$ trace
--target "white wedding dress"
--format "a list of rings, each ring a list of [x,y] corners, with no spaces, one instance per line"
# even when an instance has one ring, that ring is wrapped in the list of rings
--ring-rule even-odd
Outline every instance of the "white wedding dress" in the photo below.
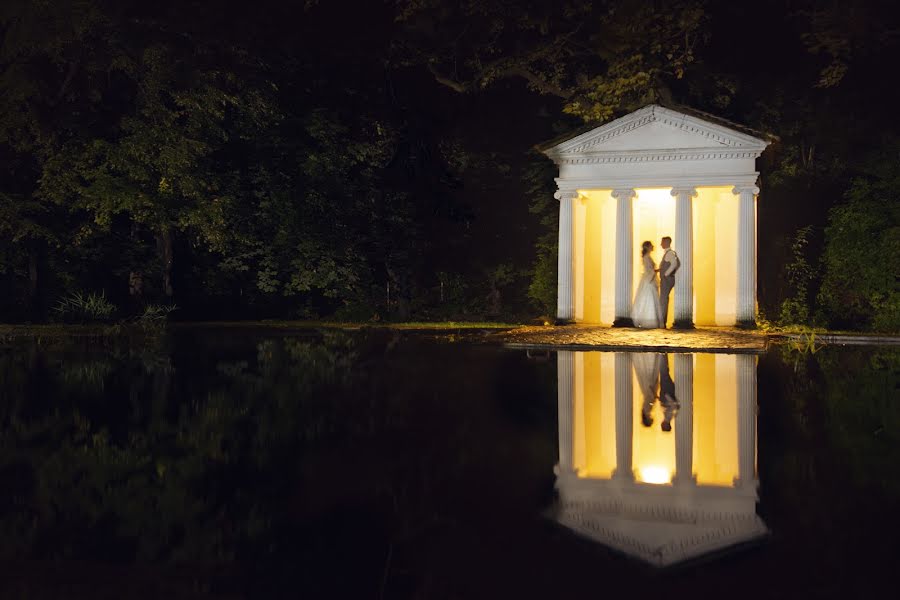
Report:
[[[658,395],[661,361],[661,355],[656,353],[634,353],[632,356],[632,363],[643,400],[642,409],[642,416],[649,416]]]
[[[655,270],[656,266],[653,260],[648,254],[642,258],[643,271],[634,300],[632,310],[632,319],[636,327],[643,328],[659,328],[662,321],[661,310],[659,300],[659,284],[657,274]]]
[[[658,391],[661,362],[661,355],[657,353],[647,352],[638,352],[631,354],[632,363],[642,395],[645,401],[649,400],[651,401],[658,396]]]

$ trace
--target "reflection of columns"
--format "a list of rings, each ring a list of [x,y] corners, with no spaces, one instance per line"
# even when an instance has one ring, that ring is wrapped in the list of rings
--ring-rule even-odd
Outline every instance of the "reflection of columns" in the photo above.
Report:
[[[571,321],[574,317],[573,274],[574,265],[573,254],[574,237],[573,232],[573,220],[574,202],[578,195],[577,191],[565,190],[558,190],[554,196],[560,201],[559,216],[558,262],[558,285],[557,308],[557,319],[561,321]]]
[[[617,201],[616,210],[616,265],[615,318],[613,326],[633,326],[633,322],[630,316],[631,312],[633,280],[632,275],[633,258],[635,250],[633,246],[633,234],[632,201],[636,194],[633,188],[613,190],[612,195]]]
[[[737,325],[755,327],[756,281],[756,230],[755,195],[759,193],[759,187],[751,186],[738,186],[733,189],[733,193],[739,196],[738,219],[738,263],[737,268],[738,282],[736,315]]]
[[[755,458],[757,387],[756,355],[736,355],[737,367],[738,432],[739,472],[739,485],[744,488],[755,484]]]
[[[574,382],[574,352],[559,350],[557,354],[558,415],[559,449],[559,457],[558,474],[574,471],[573,464],[573,430]]]
[[[693,451],[693,354],[675,354],[674,361],[675,390],[680,407],[675,419],[676,449],[676,473],[675,482],[678,486],[694,482],[692,461]]]
[[[632,416],[633,402],[632,363],[630,353],[615,353],[615,407],[616,429],[616,470],[613,477],[620,479],[633,480],[632,451],[632,435],[633,431]]]
[[[674,327],[689,329],[694,327],[693,318],[693,238],[692,215],[692,198],[697,196],[697,191],[694,187],[672,188],[671,193],[676,199],[675,245],[681,265],[675,275],[674,304]]]

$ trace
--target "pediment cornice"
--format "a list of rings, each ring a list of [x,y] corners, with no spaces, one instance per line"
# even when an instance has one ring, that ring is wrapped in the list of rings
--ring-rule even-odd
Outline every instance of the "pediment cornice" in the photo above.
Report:
[[[576,165],[589,164],[605,164],[678,161],[695,161],[733,159],[754,159],[760,156],[762,149],[735,148],[730,149],[712,148],[702,148],[698,149],[644,150],[634,150],[588,153],[574,153],[558,155],[554,158],[558,164]]]
[[[544,150],[546,154],[559,164],[597,164],[631,162],[652,162],[682,160],[703,160],[755,158],[766,148],[768,142],[742,132],[683,113],[656,105],[651,105]],[[613,140],[654,123],[657,123],[687,135],[700,142],[701,147],[626,150],[605,148]]]

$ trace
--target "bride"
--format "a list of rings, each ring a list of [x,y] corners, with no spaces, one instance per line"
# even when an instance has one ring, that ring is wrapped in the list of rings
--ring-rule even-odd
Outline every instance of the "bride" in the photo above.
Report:
[[[636,327],[643,328],[659,328],[662,321],[661,310],[659,300],[659,285],[656,266],[650,254],[655,248],[649,240],[642,243],[642,256],[643,272],[634,300],[632,311],[632,319]]]

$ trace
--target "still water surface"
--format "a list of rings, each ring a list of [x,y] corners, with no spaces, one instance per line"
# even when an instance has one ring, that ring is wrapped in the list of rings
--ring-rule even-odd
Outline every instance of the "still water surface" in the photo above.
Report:
[[[766,355],[531,352],[508,350],[470,340],[412,333],[179,329],[167,335],[138,339],[14,342],[0,348],[0,598],[186,597],[463,598],[601,596],[847,597],[894,584],[900,553],[900,350],[825,348],[812,356],[777,347]]]

